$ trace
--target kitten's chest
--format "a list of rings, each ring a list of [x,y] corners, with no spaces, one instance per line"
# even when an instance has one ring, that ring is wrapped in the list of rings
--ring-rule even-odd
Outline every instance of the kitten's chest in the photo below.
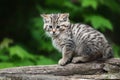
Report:
[[[61,34],[61,35],[55,38],[52,38],[52,40],[53,46],[61,52],[63,47],[67,42],[67,40],[68,40],[70,36],[67,34]]]
[[[61,52],[62,50],[62,39],[56,38],[57,39],[52,39],[52,43],[55,48]]]

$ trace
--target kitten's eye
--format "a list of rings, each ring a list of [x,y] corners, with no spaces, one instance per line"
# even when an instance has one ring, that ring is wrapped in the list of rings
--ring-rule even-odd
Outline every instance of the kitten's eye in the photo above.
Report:
[[[62,22],[66,22],[68,20],[63,18],[64,19],[59,21]]]
[[[64,20],[60,20],[60,22],[64,22]]]
[[[49,28],[52,28],[52,26],[49,26]]]
[[[49,21],[47,20],[45,20],[45,23],[49,23]]]
[[[58,28],[60,28],[60,26],[55,27]]]
[[[63,18],[64,23],[66,21],[68,20],[65,18]]]

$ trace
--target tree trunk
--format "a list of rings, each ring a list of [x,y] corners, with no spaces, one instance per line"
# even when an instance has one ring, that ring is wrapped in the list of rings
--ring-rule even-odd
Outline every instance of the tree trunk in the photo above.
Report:
[[[97,61],[84,63],[72,64],[72,63],[65,66],[54,65],[40,66],[28,66],[12,68],[2,69],[0,71],[0,80],[2,79],[15,80],[70,80],[87,79],[120,79],[120,59],[116,58],[114,58],[104,61],[100,62],[102,61]]]

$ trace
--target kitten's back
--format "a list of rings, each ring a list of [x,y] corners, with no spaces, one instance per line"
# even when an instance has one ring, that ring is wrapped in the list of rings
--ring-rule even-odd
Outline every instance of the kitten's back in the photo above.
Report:
[[[80,55],[84,54],[82,53],[88,54],[93,54],[95,51],[95,53],[99,53],[101,54],[103,58],[108,58],[113,57],[113,53],[112,49],[110,45],[103,34],[89,26],[84,24],[76,23],[78,24],[71,24],[71,27],[73,39],[75,43],[76,47],[76,52]],[[84,53],[89,49],[85,49],[86,48],[85,46],[87,46],[89,48],[90,48],[88,52],[86,53]],[[84,50],[82,51],[80,50]],[[85,50],[85,52],[84,51]]]

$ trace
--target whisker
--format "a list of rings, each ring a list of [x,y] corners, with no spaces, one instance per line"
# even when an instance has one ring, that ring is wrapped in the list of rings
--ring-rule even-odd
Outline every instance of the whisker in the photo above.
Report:
[[[46,34],[46,33],[42,31],[40,34],[40,39],[49,40],[49,38]]]

